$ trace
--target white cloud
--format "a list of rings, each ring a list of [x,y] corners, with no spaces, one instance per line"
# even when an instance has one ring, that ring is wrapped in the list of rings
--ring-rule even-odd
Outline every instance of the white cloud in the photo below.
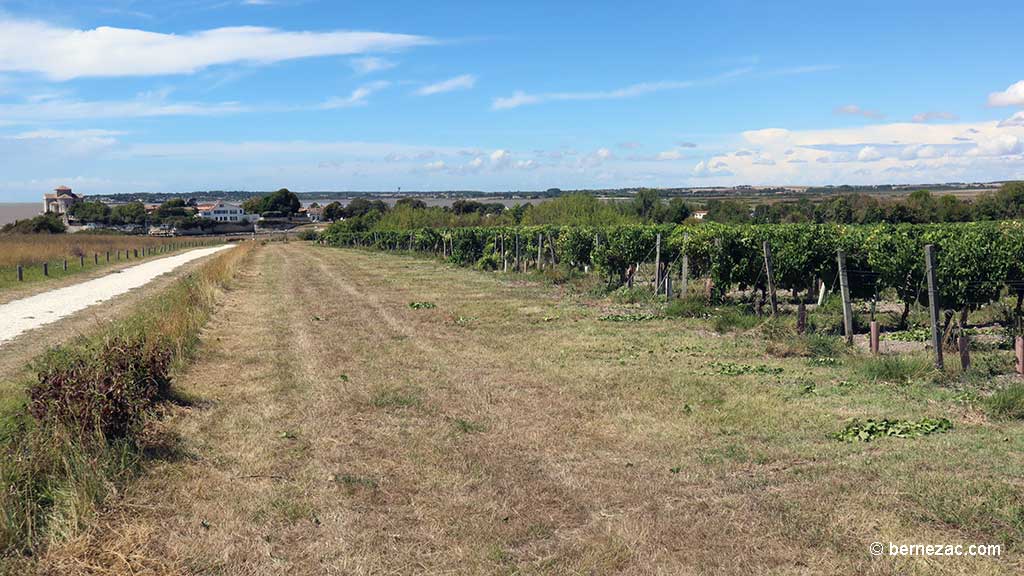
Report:
[[[365,105],[369,96],[390,86],[390,83],[386,81],[377,81],[357,87],[349,96],[341,98],[332,98],[320,105],[320,109],[329,110],[359,106]]]
[[[357,73],[363,75],[386,70],[396,67],[397,64],[389,60],[383,58],[370,56],[368,57],[357,58],[350,61],[350,64]]]
[[[857,160],[861,162],[870,162],[880,160],[883,156],[877,147],[873,146],[865,146],[857,153]]]
[[[1019,111],[1014,114],[1009,118],[1002,121],[998,124],[998,127],[1024,127],[1024,111]]]
[[[1021,154],[1024,150],[1024,145],[1022,139],[1016,135],[1006,134],[1000,134],[979,140],[977,146],[969,151],[969,155],[986,157],[987,156],[1004,156]]]
[[[496,169],[500,169],[509,165],[511,161],[511,155],[507,150],[501,149],[493,151],[490,155],[490,159],[492,166]]]
[[[520,90],[515,92],[510,97],[500,97],[493,100],[492,110],[508,109],[550,101],[581,101],[625,99],[662,91],[688,89],[696,86],[713,84],[724,80],[750,72],[752,68],[743,68],[730,71],[708,79],[695,81],[666,81],[637,83],[618,89],[603,91],[563,92],[536,94],[530,94]]]
[[[143,94],[132,100],[85,101],[55,98],[19,104],[0,104],[0,124],[26,124],[35,122],[93,119],[160,117],[171,116],[212,116],[247,112],[253,109],[235,102],[207,103],[183,102],[167,102],[162,95]]]
[[[718,185],[741,183],[774,184],[815,184],[967,181],[1009,179],[1024,171],[1024,120],[1020,125],[992,122],[920,124],[911,122],[880,124],[838,129],[810,130],[790,130],[775,128],[748,131],[741,134],[742,141],[736,152],[715,155],[696,167],[694,174]],[[727,162],[730,177],[714,173],[718,162]],[[773,164],[766,160],[783,157],[787,160]]]
[[[465,74],[459,76],[435,83],[422,87],[416,90],[416,94],[425,96],[449,92],[457,90],[463,90],[473,88],[476,82],[476,77],[471,74]]]
[[[903,160],[925,159],[942,157],[943,153],[938,147],[931,145],[914,145],[905,147],[899,154],[899,158]]]
[[[949,112],[939,111],[930,111],[927,112],[916,114],[912,117],[912,122],[924,123],[937,120],[955,121],[959,119],[958,115]]]
[[[856,116],[860,116],[871,119],[879,119],[884,117],[884,115],[878,111],[861,108],[860,106],[853,104],[848,104],[834,109],[834,113],[838,115]]]
[[[2,18],[0,22],[0,71],[41,73],[55,80],[66,80],[82,77],[144,76],[194,73],[211,66],[244,62],[266,64],[308,57],[348,55],[394,50],[436,43],[433,39],[423,36],[364,31],[296,32],[260,27],[231,27],[214,29],[183,35],[152,32],[144,30],[106,27],[84,30],[58,27],[42,22]]]
[[[123,131],[99,129],[66,130],[48,129],[42,129],[40,130],[27,131],[8,136],[12,139],[22,140],[43,139],[51,139],[55,140],[64,139],[101,138],[108,138],[127,134]]]
[[[1013,84],[1003,91],[990,93],[988,97],[988,102],[989,106],[999,107],[1012,106],[1024,106],[1024,79]]]
[[[656,155],[655,159],[659,161],[669,161],[682,159],[685,156],[677,149],[673,149],[669,150],[660,152]]]
[[[543,99],[539,96],[529,95],[522,91],[516,91],[511,97],[500,97],[493,100],[492,109],[507,109],[516,108],[521,106],[539,103]]]
[[[429,171],[442,171],[447,167],[446,162],[442,160],[437,161],[428,163],[424,165],[424,168]]]
[[[731,176],[734,174],[728,169],[728,165],[722,161],[717,161],[711,160],[698,162],[694,167],[692,172],[694,176],[699,177],[724,176]]]

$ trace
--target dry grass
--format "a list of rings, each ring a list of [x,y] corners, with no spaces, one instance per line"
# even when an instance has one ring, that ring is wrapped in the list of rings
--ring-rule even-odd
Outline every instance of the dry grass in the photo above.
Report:
[[[600,322],[591,306],[553,297],[551,287],[504,284],[498,277],[409,258],[288,244],[263,250],[204,338],[202,357],[178,384],[198,405],[175,409],[159,430],[180,440],[174,453],[160,457],[93,531],[50,552],[42,569],[55,574],[991,574],[1020,574],[1024,526],[1024,438],[1020,422],[995,422],[945,389],[911,382],[900,386],[867,382],[854,368],[855,356],[825,367],[801,358],[771,358],[760,334],[713,335],[702,320],[657,320],[635,323]],[[850,417],[914,417],[947,415],[957,427],[949,433],[913,440],[888,439],[869,444],[844,444],[826,438]],[[907,543],[1001,543],[1003,559],[879,559],[867,553],[871,541]],[[722,373],[712,361],[783,368],[782,374]],[[436,309],[411,310],[411,301],[437,302]]]
[[[90,259],[97,253],[103,261],[107,251],[115,252],[119,250],[150,248],[185,242],[214,243],[211,239],[187,240],[176,238],[164,238],[144,236],[108,235],[82,233],[78,234],[34,234],[30,235],[16,234],[0,235],[0,268],[38,264],[42,262],[57,262],[66,259],[77,262],[79,256],[83,255]]]
[[[84,273],[96,272],[128,264],[142,258],[165,254],[173,250],[194,246],[220,244],[223,238],[210,238],[190,239],[80,233],[76,234],[40,234],[36,235],[10,234],[0,234],[0,292],[17,291],[37,282],[51,281]],[[23,280],[18,282],[17,265],[23,266]],[[48,274],[44,274],[43,263],[49,264]]]

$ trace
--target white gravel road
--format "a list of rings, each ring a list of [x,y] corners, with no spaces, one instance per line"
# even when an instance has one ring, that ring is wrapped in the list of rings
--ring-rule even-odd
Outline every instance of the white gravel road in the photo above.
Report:
[[[28,331],[59,320],[95,304],[109,300],[146,284],[158,277],[188,263],[234,246],[229,244],[215,247],[198,249],[148,262],[112,273],[102,277],[0,305],[0,348],[6,342]]]

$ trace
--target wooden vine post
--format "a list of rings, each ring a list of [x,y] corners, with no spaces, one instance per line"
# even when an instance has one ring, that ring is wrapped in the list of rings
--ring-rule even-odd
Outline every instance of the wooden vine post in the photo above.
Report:
[[[844,333],[848,345],[852,345],[853,341],[853,325],[852,310],[846,263],[846,257],[844,252],[841,250],[837,252],[837,259],[843,309]]]
[[[924,247],[927,279],[932,340],[935,356],[935,367],[941,371],[944,367],[942,344],[942,331],[940,321],[940,313],[936,272],[935,247],[931,243]]]
[[[763,250],[766,274],[768,287],[771,312],[772,316],[778,315],[778,305],[771,247],[769,241],[763,241]]]
[[[963,326],[961,326],[960,334],[958,338],[958,346],[960,357],[962,371],[966,372],[970,367],[971,363],[969,349],[969,338],[963,331]]]

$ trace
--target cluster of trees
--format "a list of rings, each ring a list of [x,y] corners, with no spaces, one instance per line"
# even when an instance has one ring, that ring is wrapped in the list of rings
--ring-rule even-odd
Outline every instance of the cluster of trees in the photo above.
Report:
[[[724,223],[828,223],[851,224],[898,223],[937,223],[1018,219],[1024,217],[1024,182],[1006,183],[997,191],[984,194],[973,200],[962,199],[951,194],[937,196],[926,190],[918,190],[904,197],[889,198],[859,193],[843,195],[816,201],[807,198],[773,203],[761,203],[753,206],[741,200],[711,200],[707,202],[708,220]]]
[[[242,208],[248,213],[269,217],[290,217],[299,212],[301,208],[301,202],[297,195],[285,188],[267,195],[251,198],[242,203]]]
[[[44,214],[30,219],[22,220],[4,225],[0,230],[0,234],[57,234],[66,232],[66,228],[61,218],[54,214]]]
[[[667,202],[662,201],[657,190],[650,189],[641,191],[628,201],[606,201],[589,194],[579,193],[562,196],[536,204],[519,204],[509,207],[499,203],[486,203],[470,200],[457,200],[450,207],[428,206],[423,200],[413,197],[400,198],[392,208],[383,202],[357,198],[344,207],[335,202],[325,207],[324,218],[331,221],[345,220],[343,226],[353,231],[485,226],[541,225],[583,225],[587,226],[652,223],[681,223],[691,216],[693,210],[681,198],[674,198]]]
[[[87,201],[73,205],[69,210],[71,216],[81,222],[114,225],[141,225],[146,223],[148,218],[145,207],[141,202],[134,202],[118,205],[112,207],[102,202],[96,201]]]

